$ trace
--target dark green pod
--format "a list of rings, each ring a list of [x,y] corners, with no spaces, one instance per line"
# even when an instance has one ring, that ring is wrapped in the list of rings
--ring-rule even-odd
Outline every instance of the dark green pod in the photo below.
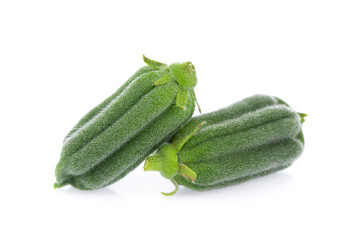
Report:
[[[278,98],[264,95],[256,95],[238,102],[230,106],[211,113],[201,115],[193,118],[181,129],[175,135],[168,144],[163,145],[156,154],[148,158],[145,164],[145,170],[156,170],[161,172],[163,176],[172,180],[178,189],[178,183],[194,190],[202,191],[226,186],[245,181],[252,178],[268,174],[290,166],[293,162],[303,152],[304,142],[301,127],[305,114],[298,114],[283,101]]]
[[[190,62],[173,64],[169,66],[144,57],[145,62],[149,65],[140,69],[122,86],[112,95],[84,116],[65,138],[60,161],[56,168],[57,183],[53,186],[59,187],[69,184],[77,188],[85,190],[91,190],[104,187],[120,179],[137,166],[163,142],[168,138],[191,117],[194,111],[195,101],[194,88],[197,82],[196,73],[194,67]],[[191,82],[191,85],[183,83]]]

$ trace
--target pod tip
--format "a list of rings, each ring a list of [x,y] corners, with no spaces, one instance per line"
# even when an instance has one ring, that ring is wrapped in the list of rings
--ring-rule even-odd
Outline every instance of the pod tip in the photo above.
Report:
[[[63,184],[55,183],[54,184],[54,189],[56,189],[64,187],[66,185],[68,184],[61,183]]]

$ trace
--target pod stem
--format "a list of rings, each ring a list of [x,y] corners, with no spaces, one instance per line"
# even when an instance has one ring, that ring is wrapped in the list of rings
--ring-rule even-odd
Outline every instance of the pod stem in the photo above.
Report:
[[[156,86],[165,84],[174,81],[178,82],[179,86],[178,93],[176,99],[176,105],[184,111],[186,108],[186,103],[189,96],[196,102],[199,112],[201,113],[200,107],[197,100],[193,89],[197,82],[197,80],[194,66],[191,62],[177,63],[169,65],[150,59],[143,55],[143,59],[145,63],[149,66],[154,69],[161,70],[165,70],[171,74],[167,74],[156,81],[154,83]],[[184,72],[184,67],[186,69]]]
[[[197,175],[195,171],[194,171],[186,165],[178,161],[178,153],[186,142],[207,122],[202,122],[190,133],[184,136],[177,141],[176,140],[173,144],[167,143],[157,150],[157,153],[149,157],[145,160],[144,167],[144,171],[159,171],[164,178],[170,179],[175,186],[175,190],[169,193],[162,192],[163,195],[170,196],[175,194],[179,189],[179,184],[174,178],[177,174],[185,177],[189,179],[193,182],[195,182]]]
[[[163,195],[167,196],[171,196],[178,192],[179,188],[179,184],[178,183],[175,179],[171,179],[171,181],[174,185],[175,186],[175,190],[169,193],[166,193],[162,192]]]

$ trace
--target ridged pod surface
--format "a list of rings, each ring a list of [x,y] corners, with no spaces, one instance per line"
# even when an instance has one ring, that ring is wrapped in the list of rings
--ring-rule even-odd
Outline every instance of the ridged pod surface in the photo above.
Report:
[[[56,182],[53,187],[58,188],[68,184],[83,190],[91,190],[101,188],[109,185],[120,179],[137,166],[150,154],[181,127],[192,116],[195,106],[195,99],[194,90],[197,80],[194,67],[191,62],[181,63],[175,63],[169,66],[144,57],[144,61],[149,65],[140,69],[122,86],[112,95],[84,116],[67,135],[64,140],[60,160],[56,168]],[[189,85],[184,86],[184,82]]]
[[[279,98],[265,95],[256,95],[237,102],[230,106],[211,113],[201,115],[194,117],[174,135],[169,144],[164,144],[156,154],[148,158],[145,164],[145,170],[153,170],[160,171],[163,176],[172,180],[178,190],[178,183],[194,190],[200,191],[223,187],[245,181],[252,178],[268,174],[290,166],[302,152],[304,147],[304,141],[301,127],[305,114],[297,113]]]

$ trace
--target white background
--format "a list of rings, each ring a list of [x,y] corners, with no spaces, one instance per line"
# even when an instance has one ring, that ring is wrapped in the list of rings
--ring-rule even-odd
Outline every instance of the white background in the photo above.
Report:
[[[0,239],[7,239],[360,239],[361,207],[360,186],[361,180],[360,131],[361,27],[361,1],[307,1],[258,1],[128,1],[33,1],[0,1],[0,102],[1,106],[0,143]],[[298,111],[309,114],[303,127],[306,143],[305,152],[291,167],[278,173],[227,188],[205,192],[196,192],[183,188],[173,197],[166,197],[159,193],[173,190],[172,184],[155,172],[143,172],[142,165],[119,182],[101,190],[85,192],[69,187],[57,190],[53,189],[55,167],[59,159],[63,137],[84,114],[112,93],[143,65],[142,54],[165,63],[191,60],[196,67],[199,81],[195,90],[203,112],[210,112],[257,93],[273,95],[282,98]]]

